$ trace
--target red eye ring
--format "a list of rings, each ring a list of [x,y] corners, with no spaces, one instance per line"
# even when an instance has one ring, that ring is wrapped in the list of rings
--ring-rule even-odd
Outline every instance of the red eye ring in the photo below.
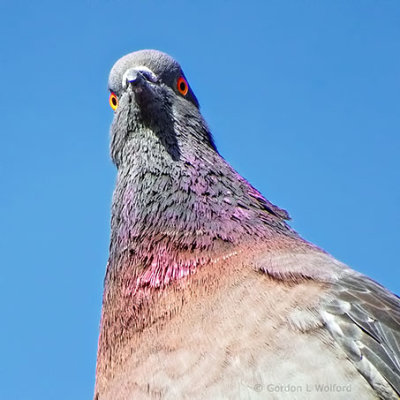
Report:
[[[111,107],[114,111],[117,109],[119,102],[117,96],[116,97],[115,93],[111,92],[109,99],[109,103]]]
[[[184,96],[188,93],[189,87],[187,82],[182,76],[178,79],[177,84],[177,88],[180,93]]]

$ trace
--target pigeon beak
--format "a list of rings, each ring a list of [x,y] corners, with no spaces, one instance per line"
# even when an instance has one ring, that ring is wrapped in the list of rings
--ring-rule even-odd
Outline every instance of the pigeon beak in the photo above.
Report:
[[[125,90],[129,85],[136,86],[146,81],[149,81],[154,83],[157,82],[157,77],[149,68],[142,66],[139,67],[135,67],[129,69],[124,73],[122,81],[122,85]]]
[[[128,70],[126,75],[125,78],[127,85],[130,83],[133,84],[137,83],[137,82],[143,78],[143,77],[139,70],[133,69],[129,69],[131,70]]]
[[[124,89],[126,89],[130,86],[136,86],[140,83],[144,81],[144,78],[140,70],[134,68],[130,68],[132,69],[127,70],[124,75],[122,84]]]

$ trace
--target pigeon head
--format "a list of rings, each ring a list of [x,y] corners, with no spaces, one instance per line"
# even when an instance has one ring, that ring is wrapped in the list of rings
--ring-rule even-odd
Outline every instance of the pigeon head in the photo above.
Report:
[[[179,64],[170,56],[162,52],[154,50],[142,50],[126,55],[117,61],[110,72],[108,84],[110,92],[110,105],[115,111],[111,134],[112,139],[111,148],[112,157],[117,166],[122,162],[125,144],[139,132],[152,131],[169,155],[176,161],[180,158],[183,140],[192,140],[188,135],[179,139],[177,125],[185,126],[188,119],[195,121],[203,128],[195,130],[200,133],[198,139],[215,148],[213,141],[199,110],[199,104]],[[144,142],[153,140],[149,135],[140,139]]]
[[[158,96],[159,100],[174,95],[179,96],[191,102],[197,107],[199,107],[198,102],[188,83],[180,66],[172,57],[162,52],[154,50],[141,50],[126,55],[118,60],[113,67],[110,73],[108,85],[111,92],[115,93],[118,97],[123,96],[125,92],[130,90],[137,94],[138,101],[142,98],[138,95],[142,92],[152,94],[148,101],[155,100]]]

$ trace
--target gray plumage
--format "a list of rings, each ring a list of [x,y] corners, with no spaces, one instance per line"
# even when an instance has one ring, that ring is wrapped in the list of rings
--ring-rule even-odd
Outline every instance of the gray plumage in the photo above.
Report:
[[[118,173],[112,208],[110,255],[106,273],[96,375],[95,399],[192,399],[331,398],[394,399],[400,396],[400,301],[397,297],[372,280],[354,271],[302,238],[287,225],[288,213],[271,203],[230,167],[217,151],[210,132],[199,110],[199,104],[178,63],[168,55],[154,50],[144,50],[124,56],[114,65],[109,78],[109,88],[118,100],[111,129],[111,156],[118,169]]]

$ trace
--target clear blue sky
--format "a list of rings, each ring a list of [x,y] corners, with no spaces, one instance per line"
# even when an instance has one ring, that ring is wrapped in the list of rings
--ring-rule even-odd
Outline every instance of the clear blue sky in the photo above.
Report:
[[[2,1],[0,5],[1,120],[0,195],[0,242],[2,258],[0,281],[1,326],[0,331],[0,400],[84,400],[92,397],[103,279],[108,252],[110,205],[116,171],[108,156],[108,132],[113,113],[108,104],[107,77],[112,64],[125,53],[144,48],[158,48],[180,60],[214,134],[218,147],[227,160],[269,199],[290,212],[293,226],[303,235],[353,267],[378,280],[393,291],[400,293],[399,253],[400,236],[400,1],[389,1],[269,1],[247,2],[125,0],[35,1]]]

